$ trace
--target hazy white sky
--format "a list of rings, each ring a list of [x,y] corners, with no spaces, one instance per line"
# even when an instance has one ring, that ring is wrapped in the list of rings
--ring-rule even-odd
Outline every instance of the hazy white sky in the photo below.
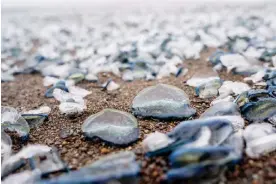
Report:
[[[1,2],[3,8],[10,7],[20,7],[41,6],[59,6],[57,5],[64,6],[87,5],[98,5],[115,4],[120,3],[129,4],[140,3],[138,4],[144,3],[142,4],[147,3],[153,4],[154,3],[158,4],[163,3],[161,4],[172,3],[197,3],[212,2],[212,1],[217,3],[219,1],[217,0],[2,0],[2,4]],[[246,2],[250,3],[257,2],[262,2],[266,0],[222,0],[220,1],[227,2],[236,2],[234,3],[241,2]]]

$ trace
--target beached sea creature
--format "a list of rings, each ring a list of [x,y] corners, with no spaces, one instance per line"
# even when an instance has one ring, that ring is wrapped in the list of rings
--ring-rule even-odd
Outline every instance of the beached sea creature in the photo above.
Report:
[[[241,111],[242,113],[248,121],[258,121],[263,122],[261,121],[266,120],[276,114],[276,99],[274,98],[262,98],[255,102],[249,102],[242,106]]]
[[[63,102],[59,105],[59,109],[61,113],[66,115],[67,116],[75,116],[80,114],[84,111],[86,107],[85,104],[78,103],[72,102]]]
[[[51,108],[47,106],[43,106],[37,109],[32,110],[21,113],[22,117],[27,121],[31,129],[32,128],[37,127],[43,123],[48,117],[49,114],[51,110]]]
[[[200,182],[204,181],[208,181],[211,179],[217,178],[223,171],[225,167],[232,164],[236,164],[242,157],[233,154],[233,149],[228,147],[218,146],[209,146],[211,147],[193,148],[184,148],[175,150],[170,156],[170,161],[174,169],[170,169],[167,174],[167,178],[170,182],[172,180],[174,181],[191,179],[191,180]]]
[[[222,64],[226,67],[228,72],[232,71],[233,69],[240,68],[245,68],[249,69],[253,66],[245,59],[245,57],[239,54],[226,54],[228,55],[224,55],[220,56],[220,60]]]
[[[237,95],[241,94],[241,93],[246,91],[250,89],[250,87],[245,83],[240,82],[224,81],[221,87],[219,88],[219,92],[220,96],[227,96],[232,94]]]
[[[12,141],[9,135],[7,134],[3,131],[1,131],[1,161],[8,159],[9,155],[10,156],[12,152]]]
[[[53,91],[56,89],[60,89],[67,92],[69,91],[67,87],[66,86],[65,81],[58,81],[54,86],[50,88],[45,92],[45,96],[49,98],[52,98],[53,96]]]
[[[172,131],[167,134],[171,140],[175,140],[169,144],[165,147],[151,151],[147,153],[148,156],[152,156],[164,154],[168,153],[180,147],[201,147],[209,145],[219,145],[225,141],[234,131],[239,129],[244,126],[243,119],[238,116],[215,116],[217,117],[212,117],[197,119],[196,120],[184,121],[177,125]]]
[[[255,123],[248,126],[247,126],[244,132],[244,137],[246,141],[246,154],[251,157],[256,158],[260,157],[260,156],[273,151],[276,150],[276,128],[272,126],[273,125],[267,123],[263,123],[259,124],[260,123]]]
[[[85,104],[85,102],[82,96],[78,95],[75,95],[68,92],[64,91],[60,89],[54,89],[53,94],[53,96],[54,98],[62,103],[64,102],[68,102],[80,104]]]
[[[45,153],[42,157],[40,156],[34,156],[29,159],[30,161],[30,165],[33,170],[38,169],[41,173],[42,176],[46,176],[52,173],[63,171],[68,171],[67,165],[62,161],[57,151],[58,150],[52,150],[49,152]]]
[[[212,105],[212,106],[218,103],[223,102],[234,102],[234,98],[233,97],[229,95],[230,96],[222,97],[224,96],[220,96],[213,100],[210,105]]]
[[[209,71],[204,73],[200,73],[198,72],[193,75],[188,81],[187,79],[187,85],[194,87],[200,86],[200,85],[205,83],[206,84],[211,81],[216,80],[220,80],[220,79],[217,73],[216,72],[211,70],[212,71]]]
[[[105,109],[103,110],[93,115],[92,115],[86,119],[82,126],[82,130],[85,135],[86,136],[90,138],[98,137],[103,140],[117,145],[127,145],[135,141],[139,138],[139,129],[137,121],[131,114],[121,111],[113,109]]]
[[[257,89],[253,90],[249,90],[242,93],[238,96],[237,97],[234,102],[240,107],[241,107],[248,103],[249,102],[255,102],[263,98],[265,98],[274,97],[273,90],[271,89],[266,90],[264,89]]]
[[[27,122],[20,114],[17,110],[11,107],[6,106],[2,106],[1,109],[1,130],[15,131],[23,140],[27,139],[29,134],[30,128],[28,123]]]
[[[163,148],[167,146],[173,142],[175,141],[172,139],[167,135],[163,133],[159,132],[155,132],[150,134],[143,140],[142,145],[145,152],[150,152]]]
[[[85,79],[85,73],[81,71],[73,71],[75,72],[71,72],[67,78],[68,80],[72,80],[76,83],[75,84]]]
[[[113,182],[118,183],[116,182],[131,183],[136,184],[139,178],[138,173],[140,172],[140,168],[138,164],[135,160],[135,155],[131,152],[126,151],[112,154],[106,156],[86,167],[79,169],[81,170],[70,172],[49,180],[45,180],[41,183],[49,184],[60,183],[69,183],[73,184],[84,183],[106,183]]]
[[[0,182],[3,184],[19,184],[17,183],[24,184],[34,184],[40,181],[41,173],[41,171],[37,169],[31,171],[27,170],[19,173],[13,174],[7,177],[3,180]]]
[[[202,114],[201,114],[200,118],[202,118],[214,116],[234,115],[240,115],[239,108],[235,103],[231,102],[221,101],[223,102],[219,102],[209,108]]]
[[[225,146],[233,148],[236,155],[241,156],[242,156],[244,147],[244,140],[243,138],[244,130],[242,129],[239,130],[230,135],[222,144],[222,146]]]
[[[164,84],[157,84],[159,85],[149,87],[140,91],[134,99],[132,103],[132,111],[135,116],[147,118],[166,119],[181,119],[188,118],[195,114],[196,111],[192,108],[190,106],[189,98],[185,92],[178,88],[170,85]]]
[[[227,52],[220,50],[218,50],[215,52],[208,58],[209,62],[211,62],[213,66],[220,64],[221,63],[220,58],[222,56],[228,54]]]
[[[12,172],[16,170],[22,166],[26,163],[25,160],[35,156],[42,156],[47,153],[51,151],[51,148],[45,145],[29,145],[25,147],[17,153],[13,155],[12,155],[6,160],[4,160],[1,166],[1,177],[5,177],[6,176]]]
[[[83,97],[83,98],[92,93],[91,91],[86,91],[88,90],[75,86],[68,86],[68,89],[70,94]]]
[[[116,90],[120,88],[120,85],[116,83],[111,79],[110,79],[102,85],[103,89],[109,91],[111,91]]]
[[[214,97],[218,95],[218,90],[221,86],[222,85],[222,81],[219,79],[215,79],[210,81],[209,81],[200,85],[195,88],[196,95],[200,97],[201,98],[209,98]]]

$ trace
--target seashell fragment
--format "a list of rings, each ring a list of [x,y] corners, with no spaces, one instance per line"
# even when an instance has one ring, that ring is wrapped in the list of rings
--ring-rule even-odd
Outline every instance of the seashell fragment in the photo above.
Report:
[[[140,91],[134,99],[132,103],[132,113],[136,116],[147,118],[166,119],[182,119],[190,117],[195,114],[196,111],[192,108],[191,109],[189,99],[185,92],[180,89],[173,86],[168,85],[164,84],[157,84],[159,85],[149,87]]]
[[[85,135],[86,136],[90,138],[98,137],[103,140],[117,145],[127,145],[137,140],[139,136],[139,129],[137,121],[131,114],[121,111],[113,109],[105,109],[100,112],[93,115],[92,115],[86,119],[82,126],[82,130]]]

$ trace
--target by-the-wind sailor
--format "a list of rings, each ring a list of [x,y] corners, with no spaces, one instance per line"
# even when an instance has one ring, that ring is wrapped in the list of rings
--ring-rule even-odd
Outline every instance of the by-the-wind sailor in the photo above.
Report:
[[[245,83],[240,82],[224,81],[222,85],[219,89],[219,93],[221,97],[221,95],[226,96],[233,94],[238,95],[245,91],[250,90],[250,87]]]
[[[222,56],[227,54],[227,52],[220,50],[218,50],[215,52],[208,58],[209,62],[213,63],[211,64],[213,65],[217,65],[221,63],[220,58]]]
[[[173,167],[181,167],[189,164],[212,161],[214,162],[218,160],[222,159],[228,156],[233,150],[231,147],[215,146],[206,146],[208,147],[191,148],[187,148],[183,147],[175,150],[169,157],[170,163]]]
[[[77,184],[80,183],[108,183],[112,181],[116,183],[130,183],[137,184],[139,176],[137,176],[140,170],[139,164],[135,161],[135,155],[132,153],[127,151],[125,152],[121,152],[114,154],[112,154],[102,158],[94,163],[77,171],[74,171],[49,180],[46,180],[40,183],[50,184],[65,183]]]
[[[159,132],[155,132],[148,135],[147,136],[143,141],[142,144],[144,151],[149,152],[150,152],[163,148],[167,146],[173,142],[175,141],[172,139],[167,135],[163,133]]]
[[[245,149],[246,154],[250,157],[257,158],[266,153],[272,152],[272,151],[276,150],[276,129],[270,124],[266,123],[262,123],[260,124],[252,124],[246,127],[245,131],[244,132],[244,137],[246,141],[246,151]]]
[[[276,99],[274,98],[263,98],[255,102],[249,102],[244,105],[241,109],[242,114],[244,115],[247,120],[252,121],[262,121],[267,119],[271,117],[276,114]]]
[[[67,116],[75,116],[80,114],[84,111],[86,107],[85,104],[83,104],[72,102],[62,102],[59,106],[59,111],[60,109],[61,113],[66,115]]]
[[[189,99],[186,93],[182,90],[176,87],[170,85],[164,84],[157,84],[159,85],[149,87],[145,89],[138,93],[138,94],[134,99],[132,103],[132,111],[135,116],[148,118],[165,119],[178,119],[189,118],[197,112],[192,108],[191,109],[190,105]]]
[[[219,102],[209,108],[202,114],[201,114],[200,118],[202,118],[214,116],[234,115],[240,115],[239,108],[235,103],[231,102],[230,102],[222,101],[224,102]]]
[[[196,94],[198,96],[201,98],[209,98],[214,97],[218,95],[218,90],[221,86],[222,83],[220,79],[216,79],[209,81],[200,85],[195,88]]]
[[[80,72],[76,72],[69,74],[69,77],[68,75],[67,79],[72,80],[76,83],[75,84],[85,79],[85,75],[84,72],[82,72],[78,71]]]
[[[188,148],[179,149],[173,152],[170,156],[170,161],[174,168],[169,170],[167,174],[167,178],[170,182],[170,180],[182,180],[191,179],[194,181],[201,181],[202,179],[207,182],[211,179],[217,178],[221,173],[226,166],[232,164],[236,164],[241,158],[240,156],[233,154],[233,149],[229,147],[218,146],[208,146],[210,147],[194,148]]]
[[[38,169],[41,171],[41,175],[43,176],[47,176],[49,174],[56,172],[62,171],[66,171],[68,170],[67,166],[61,159],[57,151],[57,150],[54,150],[54,149],[49,152],[45,153],[42,158],[39,156],[35,156],[30,158],[30,165],[32,169]]]
[[[183,137],[190,137],[190,135],[194,134],[194,132],[198,131],[201,127],[205,126],[209,127],[212,131],[212,136],[210,142],[211,145],[218,145],[222,143],[233,131],[232,123],[228,118],[224,118],[224,116],[215,116],[217,117],[212,117],[197,119],[196,120],[184,121],[177,125],[172,131],[168,133],[169,136],[176,139],[176,140],[183,139]]]
[[[200,86],[202,84],[207,83],[214,80],[220,80],[219,76],[218,75],[215,71],[211,70],[209,71],[208,71],[204,73],[202,73],[198,72],[193,75],[188,81],[187,79],[187,84],[190,86],[195,87]]]
[[[226,146],[231,147],[233,148],[236,155],[241,156],[242,156],[244,147],[244,142],[243,135],[244,131],[245,130],[241,129],[236,132],[235,132],[228,137],[222,144],[222,146]]]
[[[203,118],[195,120],[184,121],[179,124],[170,132],[168,134],[169,138],[174,141],[165,147],[164,147],[148,152],[147,155],[151,156],[165,154],[174,150],[180,147],[200,147],[208,145],[219,145],[227,139],[228,137],[234,130],[231,119],[223,116],[217,116],[215,117]],[[210,133],[210,129],[211,131],[213,133]]]
[[[1,131],[1,159],[2,163],[5,158],[5,160],[11,155],[12,151],[12,141],[9,135],[7,134],[3,131]]]
[[[22,116],[28,123],[31,128],[36,127],[40,125],[44,122],[45,119],[47,119],[49,114],[51,110],[51,108],[47,106],[43,106],[39,108],[38,109],[32,110],[25,112],[24,112],[21,114]]]
[[[85,102],[82,96],[80,95],[75,95],[67,92],[60,89],[54,89],[53,93],[53,97],[57,100],[61,102],[61,103],[65,102],[69,102],[81,104],[85,104]]]
[[[223,102],[233,102],[234,100],[234,98],[233,97],[229,95],[230,96],[224,96],[226,97],[220,96],[218,97],[212,101],[210,105],[212,106],[218,103]]]
[[[83,98],[92,93],[90,92],[92,91],[86,91],[88,90],[75,86],[68,86],[68,89],[71,94],[74,95],[83,97]]]
[[[109,91],[111,91],[116,90],[120,88],[120,85],[116,83],[111,79],[109,80],[102,85],[103,89]]]
[[[13,107],[2,106],[1,109],[1,129],[4,130],[12,131],[16,131],[18,134],[22,139],[26,139],[28,136],[30,129],[30,128],[26,120],[18,113],[16,109],[12,108]]]
[[[45,96],[49,98],[52,98],[53,96],[53,91],[56,89],[60,89],[64,91],[68,92],[68,87],[67,89],[65,81],[58,81],[55,85],[48,89],[47,90],[45,93]]]
[[[271,134],[275,134],[276,132],[276,128],[274,128],[271,124],[267,123],[254,123],[249,125],[245,128],[244,135],[243,133],[246,142],[248,143],[246,144],[250,144],[250,142],[263,137]]]
[[[4,160],[1,166],[1,175],[2,177],[6,176],[10,173],[14,171],[23,165],[25,164],[24,159],[28,159],[34,156],[42,156],[46,153],[51,151],[51,148],[45,145],[29,145],[25,147],[22,150],[15,154],[11,156],[6,160]]]
[[[96,114],[92,115],[86,119],[82,126],[82,130],[85,135],[90,138],[97,137],[98,137],[103,140],[117,145],[126,145],[131,143],[137,140],[139,136],[139,129],[137,121],[131,114],[121,111],[113,109],[105,109],[100,112]]]
[[[40,179],[41,175],[41,171],[37,169],[32,171],[27,170],[19,173],[13,174],[5,178],[1,183],[4,184],[19,184],[17,183],[24,184],[33,184],[37,183]]]
[[[136,156],[133,152],[129,151],[121,151],[121,152],[109,154],[109,155],[102,157],[98,160],[87,166],[88,168],[105,167],[110,167],[108,166],[123,164],[128,163],[135,162]]]
[[[237,54],[228,54],[220,56],[220,60],[222,64],[226,67],[228,71],[230,71],[235,68],[244,67],[245,67],[249,69],[251,69],[249,68],[253,66],[241,55]]]

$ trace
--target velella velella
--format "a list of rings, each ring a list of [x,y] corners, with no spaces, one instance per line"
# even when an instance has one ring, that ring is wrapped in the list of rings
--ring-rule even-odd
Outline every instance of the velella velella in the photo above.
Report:
[[[154,149],[149,150],[147,153],[148,156],[163,155],[168,153],[180,147],[201,147],[209,145],[219,145],[223,143],[237,128],[242,128],[244,124],[243,119],[238,116],[215,116],[217,117],[212,117],[197,119],[196,120],[184,121],[177,125],[172,131],[168,132],[169,142],[166,142],[167,146],[163,145],[158,147],[153,147]]]
[[[130,114],[125,112],[113,109],[104,109],[104,110],[88,117],[84,122],[82,126],[82,130],[85,136],[90,138],[97,137],[98,137],[103,140],[117,145],[126,145],[131,143],[135,141],[139,138],[139,130],[138,123],[135,117],[134,117]]]
[[[25,147],[17,153],[13,155],[12,155],[6,160],[4,160],[1,166],[1,177],[4,177],[26,164],[26,162],[25,160],[35,156],[42,156],[46,153],[50,152],[51,150],[51,148],[45,145],[29,145]]]
[[[168,119],[180,119],[189,118],[197,112],[192,108],[191,109],[189,99],[185,92],[178,88],[170,85],[164,84],[157,84],[159,85],[149,87],[140,91],[137,95],[133,100],[132,105],[132,113],[136,116],[145,118]]]
[[[30,171],[28,170],[19,173],[13,174],[7,177],[4,180],[0,181],[4,184],[18,184],[20,182],[22,184],[34,184],[40,181],[41,173],[38,169]]]
[[[120,88],[120,85],[116,83],[111,79],[110,79],[102,85],[103,89],[109,91],[111,91],[116,90]]]
[[[53,149],[49,151],[42,155],[42,158],[40,155],[29,158],[30,163],[30,167],[34,170],[37,169],[41,172],[41,176],[47,176],[50,174],[59,172],[64,171],[68,171],[68,167],[67,166],[61,159],[57,151],[58,150]]]
[[[3,160],[8,158],[11,155],[12,151],[12,141],[9,135],[7,134],[3,131],[1,131],[1,160],[3,163]]]
[[[253,123],[255,124],[251,124],[245,128],[244,133],[244,138],[246,142],[246,147],[245,151],[248,156],[250,157],[257,158],[266,153],[273,152],[276,148],[275,139],[276,141],[276,128],[271,125],[272,124],[264,123]]]
[[[242,114],[243,114],[248,121],[261,121],[266,120],[276,114],[276,99],[274,98],[262,98],[256,102],[250,102],[244,105],[241,109]]]
[[[218,177],[222,173],[224,168],[228,165],[235,164],[242,158],[234,154],[233,155],[233,150],[231,147],[215,146],[206,147],[198,148],[184,148],[175,150],[170,156],[170,161],[173,167],[173,168],[169,170],[167,174],[167,178],[169,181],[173,180],[185,180],[189,179],[200,182],[200,180],[204,180],[208,182],[209,179],[214,179]]]
[[[195,88],[196,95],[200,97],[201,98],[209,98],[214,97],[218,95],[218,90],[220,87],[222,83],[220,79],[213,79],[215,80],[211,80],[205,83],[201,84]]]
[[[211,81],[219,81],[220,79],[218,75],[215,71],[212,70],[204,73],[202,73],[198,72],[193,75],[189,80],[186,81],[187,85],[194,87],[200,86],[201,85],[205,83],[206,84]]]
[[[124,152],[120,152],[113,154],[108,155],[102,158],[88,166],[80,169],[81,170],[70,172],[49,180],[41,181],[41,183],[49,184],[60,183],[107,183],[111,181],[114,181],[126,183],[136,183],[139,181],[138,175],[140,168],[138,164],[135,160],[135,154],[130,152],[126,151]]]
[[[155,132],[150,134],[143,140],[142,145],[145,152],[150,152],[163,148],[167,146],[173,142],[175,141],[172,139],[167,135],[163,133],[159,132]]]
[[[58,81],[54,86],[50,88],[45,92],[45,96],[49,98],[52,98],[53,97],[53,93],[54,89],[60,89],[64,91],[68,92],[68,89],[65,83],[65,81]]]
[[[51,110],[51,108],[47,106],[43,106],[37,109],[28,111],[21,113],[21,115],[28,123],[31,129],[32,128],[37,127],[43,123],[48,117],[49,114]]]
[[[203,113],[201,114],[200,118],[202,118],[214,116],[234,115],[240,115],[239,108],[235,103],[231,102],[219,102],[209,108]]]
[[[155,128],[164,133],[156,132],[147,136],[142,144],[144,150],[152,155],[170,152],[176,150],[184,150],[191,149],[204,151],[211,155],[216,153],[207,150],[211,147],[219,148],[228,146],[232,148],[231,154],[240,157],[244,151],[243,146],[242,129],[244,125],[243,117],[256,118],[248,123],[261,123],[268,122],[275,125],[276,120],[271,102],[259,105],[265,98],[269,99],[276,98],[275,86],[276,82],[275,71],[276,62],[275,51],[275,34],[276,28],[274,11],[275,7],[269,5],[251,9],[247,6],[245,10],[242,6],[234,11],[229,7],[219,8],[219,13],[213,8],[197,8],[189,7],[189,11],[185,11],[174,8],[172,12],[151,10],[133,11],[129,14],[120,11],[116,11],[109,14],[102,12],[88,17],[84,11],[76,17],[46,15],[42,12],[34,19],[27,16],[13,16],[11,12],[4,20],[1,55],[2,63],[1,67],[2,75],[2,80],[7,82],[4,87],[22,82],[21,76],[14,75],[28,73],[32,78],[35,71],[44,75],[43,86],[54,87],[48,91],[50,97],[52,90],[60,104],[51,104],[52,109],[59,108],[62,114],[71,115],[84,115],[76,120],[83,119],[87,112],[97,108],[92,106],[107,97],[110,106],[117,106],[117,101],[126,100],[125,95],[134,95],[128,92],[133,84],[123,83],[121,78],[125,81],[141,80],[134,82],[135,86],[143,81],[143,85],[154,84],[158,82],[181,85],[184,80],[189,79],[186,84],[195,87],[197,95],[201,98],[212,98],[220,94],[211,104],[211,108],[201,115],[202,110],[207,106],[210,99],[198,101],[198,97],[190,96],[192,106],[198,109],[200,119],[193,120],[190,127],[182,126],[185,135],[172,134],[169,130],[179,122],[157,123],[152,125],[150,121],[143,121],[141,125],[143,132],[148,133]],[[137,177],[136,163],[125,168],[119,163],[129,164],[133,162],[133,155],[127,153],[97,161],[89,169],[70,173],[58,180],[52,179],[50,183],[60,182],[69,183],[91,182],[100,183],[135,183],[131,180],[122,180],[121,176],[126,176],[129,171],[134,168],[132,176]],[[235,159],[208,164],[201,163],[183,168],[173,168],[168,174],[168,179],[179,178],[189,178],[196,174],[197,179],[203,177],[206,184],[210,181],[205,178],[216,176],[223,171],[226,164],[231,162]],[[273,136],[263,133],[254,142],[248,144],[247,152],[255,157],[272,150],[275,140]],[[155,119],[183,119],[193,119],[194,110],[187,110],[191,107],[187,96],[187,106],[176,109],[177,117],[171,117],[176,114],[167,114],[155,107],[151,109],[146,109],[146,113],[154,111]],[[73,129],[62,125],[66,125],[76,122],[75,118],[68,118],[58,115],[63,119],[62,124],[56,123],[41,127],[42,131],[33,129],[35,138],[30,141],[37,141],[36,134],[42,132],[46,128],[51,128]],[[34,82],[27,85],[21,85],[27,93],[32,91],[34,96],[27,94],[26,101],[35,100],[41,93],[37,87],[40,83]],[[48,168],[46,163],[51,163],[57,158],[53,155],[47,162],[39,162],[35,167],[40,167],[43,173],[52,172],[60,167]],[[12,93],[4,96],[3,103],[14,104],[17,109],[25,109],[21,106],[21,94],[15,98],[16,102],[10,101],[10,96],[17,95]],[[112,95],[109,91],[119,87],[109,80],[103,87],[105,92],[92,88],[98,88],[108,77],[125,86]],[[22,116],[29,120],[40,120],[45,118],[44,114],[23,112]],[[87,154],[82,150],[84,154],[75,154],[73,166],[78,168],[87,160],[82,158]],[[158,181],[160,175],[166,170],[162,165],[162,172],[143,172],[142,177],[157,173],[157,178],[150,178]],[[218,118],[229,122],[214,127],[203,122],[216,122]],[[91,92],[74,85],[83,80],[87,80],[77,85],[86,86],[94,93],[90,98],[84,99]],[[201,62],[213,49],[220,49],[209,57],[209,63]],[[54,100],[44,98],[43,101],[34,103],[40,105],[46,101],[49,106]],[[178,106],[163,104],[162,109],[167,108],[174,113],[173,108]],[[64,89],[54,88],[59,81],[64,81]],[[220,74],[206,74],[208,67],[212,73],[211,67]],[[241,111],[241,115],[232,101],[238,95],[236,102]],[[237,82],[243,80],[240,75],[251,76],[244,80],[248,84]],[[226,81],[219,90],[221,79],[232,80]],[[95,147],[107,144],[103,142],[96,142]],[[191,92],[189,86],[181,86],[186,91]],[[72,131],[61,137],[67,142],[67,137]],[[69,153],[74,145],[68,144]],[[55,121],[56,111],[50,119]],[[254,181],[259,179],[256,175],[252,175]],[[173,102],[183,105],[178,99]],[[37,80],[42,76],[38,75],[33,78]],[[232,75],[225,73],[225,67]],[[186,107],[187,113],[184,117],[183,112]],[[116,168],[123,170],[123,174],[119,172]],[[144,102],[148,104],[149,100],[145,98]],[[118,109],[127,109],[124,105]],[[158,163],[160,158],[152,160]],[[27,161],[38,158],[34,156]],[[141,109],[132,112],[140,113]],[[125,132],[118,130],[119,135]],[[199,126],[195,122],[202,121]],[[230,134],[230,124],[233,130]],[[109,104],[103,103],[104,108]],[[146,159],[147,166],[150,159]],[[107,151],[114,152],[113,148]],[[167,160],[164,156],[162,162]],[[11,92],[8,87],[6,92]],[[143,80],[155,80],[151,82]],[[79,129],[79,125],[73,128]],[[264,175],[257,173],[259,177]],[[49,139],[53,136],[51,132]],[[232,16],[228,16],[230,11]],[[97,150],[102,154],[102,150]],[[213,141],[217,144],[212,145]]]
[[[169,156],[170,163],[172,167],[177,168],[190,164],[204,162],[210,162],[222,159],[228,156],[233,150],[231,147],[215,146],[205,146],[207,147],[191,148],[185,148],[185,147],[177,149]]]
[[[78,115],[82,113],[86,107],[86,104],[84,99],[82,97],[88,94],[89,94],[86,90],[84,91],[77,89],[74,89],[75,93],[76,94],[72,94],[67,92],[60,89],[54,89],[53,93],[53,97],[57,100],[61,102],[59,106],[59,110],[60,110],[62,114],[64,114],[68,116],[74,116]],[[76,92],[75,90],[76,90],[78,91]]]
[[[24,140],[28,138],[28,133],[29,135],[30,128],[26,120],[21,116],[17,110],[11,107],[6,106],[2,106],[1,109],[1,129],[3,130],[14,131]]]

